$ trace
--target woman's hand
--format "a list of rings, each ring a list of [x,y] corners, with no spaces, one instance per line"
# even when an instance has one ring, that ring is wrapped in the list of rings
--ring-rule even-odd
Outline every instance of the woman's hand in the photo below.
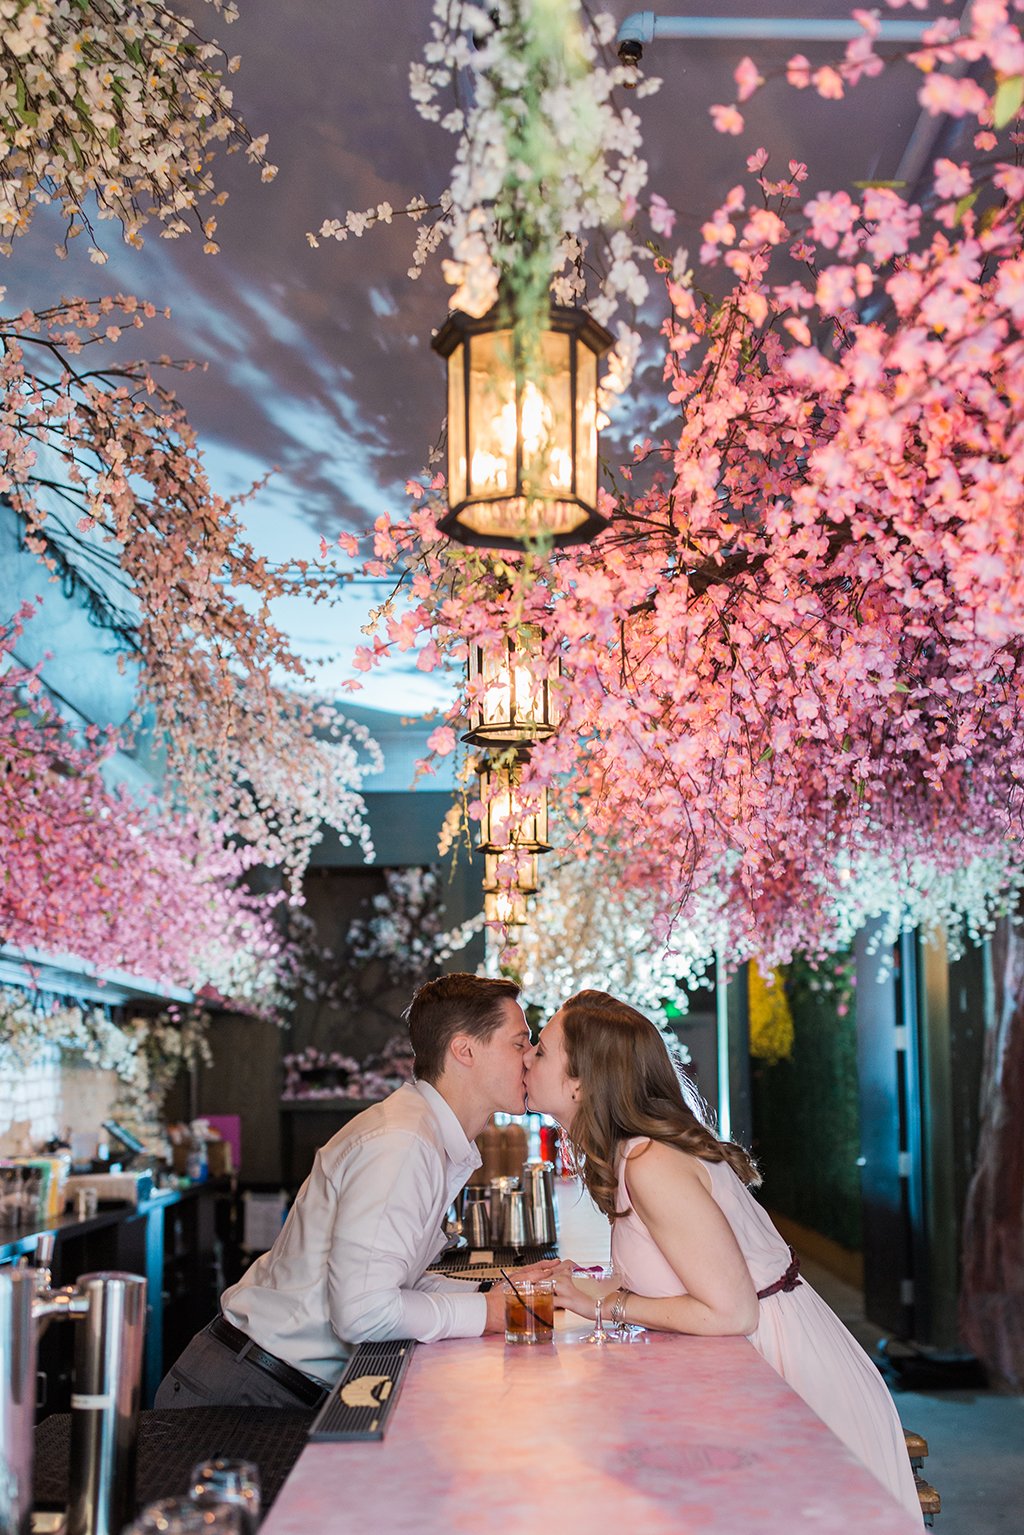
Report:
[[[505,1270],[511,1279],[533,1281],[553,1278],[556,1270],[560,1269],[563,1265],[556,1259],[540,1260],[532,1264]]]
[[[564,1260],[556,1266],[555,1271],[551,1276],[554,1280],[555,1302],[556,1306],[571,1311],[592,1321],[595,1314],[595,1305],[594,1298],[580,1290],[573,1281],[573,1275],[584,1267],[570,1260]]]

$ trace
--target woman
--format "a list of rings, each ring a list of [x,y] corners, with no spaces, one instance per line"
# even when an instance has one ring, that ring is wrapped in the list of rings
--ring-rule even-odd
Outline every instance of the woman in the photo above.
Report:
[[[755,1165],[742,1147],[716,1138],[688,1101],[660,1033],[639,1012],[605,993],[587,990],[568,1000],[552,1018],[526,1059],[529,1109],[556,1117],[568,1134],[585,1186],[612,1224],[611,1260],[625,1282],[616,1300],[616,1319],[662,1330],[701,1335],[743,1334],[905,1508],[921,1515],[899,1417],[880,1374],[836,1316],[798,1273],[798,1262],[748,1189],[759,1181]],[[567,1308],[592,1318],[594,1302],[572,1284],[570,1263],[557,1273],[556,1292]]]

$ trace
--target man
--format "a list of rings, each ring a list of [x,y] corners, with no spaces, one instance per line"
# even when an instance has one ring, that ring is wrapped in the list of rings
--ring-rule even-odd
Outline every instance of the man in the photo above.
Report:
[[[191,1341],[158,1388],[157,1408],[223,1404],[280,1407],[316,1406],[340,1377],[353,1346],[363,1341],[408,1337],[423,1341],[504,1331],[502,1291],[424,1273],[442,1246],[444,1213],[481,1160],[473,1141],[496,1110],[516,1114],[525,1111],[524,1058],[531,1039],[514,982],[453,973],[419,987],[406,1013],[414,1052],[415,1080],[358,1115],[321,1148],[275,1243],[222,1298],[222,1313]],[[550,1273],[556,1265],[548,1262],[522,1271],[525,1277]]]

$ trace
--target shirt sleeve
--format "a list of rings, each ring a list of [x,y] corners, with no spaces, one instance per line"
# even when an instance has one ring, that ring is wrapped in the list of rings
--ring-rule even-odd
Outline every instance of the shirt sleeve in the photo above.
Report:
[[[481,1335],[486,1323],[486,1297],[475,1291],[450,1292],[421,1287],[423,1238],[434,1219],[434,1211],[444,1202],[443,1167],[434,1148],[413,1134],[394,1130],[369,1137],[351,1151],[338,1171],[338,1200],[328,1259],[328,1314],[337,1337],[350,1344],[402,1337],[428,1342],[448,1337]]]
[[[426,1273],[415,1283],[414,1288],[423,1291],[436,1292],[440,1291],[455,1294],[471,1294],[475,1293],[473,1281],[454,1278],[441,1274],[432,1274]]]

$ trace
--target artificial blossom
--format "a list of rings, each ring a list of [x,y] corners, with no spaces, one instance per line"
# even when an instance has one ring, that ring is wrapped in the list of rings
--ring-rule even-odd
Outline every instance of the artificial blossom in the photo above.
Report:
[[[105,262],[93,220],[118,220],[127,243],[140,247],[145,222],[157,219],[162,238],[175,238],[194,227],[202,233],[206,252],[216,253],[217,215],[211,210],[225,202],[227,192],[216,193],[211,167],[217,145],[239,150],[260,167],[263,181],[272,179],[277,169],[266,161],[267,136],[254,138],[237,114],[225,76],[236,71],[241,61],[204,37],[187,17],[154,0],[136,0],[128,7],[119,0],[0,0],[0,254],[10,254],[13,240],[28,231],[37,207],[56,204],[65,227],[57,255],[67,255],[67,241],[86,233],[93,261]],[[238,8],[224,0],[208,0],[227,24],[235,19]]]
[[[181,1070],[193,1070],[212,1062],[208,1038],[209,1016],[200,1010],[172,1007],[154,1017],[117,1018],[110,1010],[99,1006],[87,1008],[73,1002],[43,999],[14,986],[0,988],[0,1072],[21,1071],[50,1058],[100,1071],[110,1071],[117,1079],[116,1111],[138,1128],[151,1131],[158,1123],[163,1100]]]
[[[5,451],[0,488],[24,523],[25,543],[54,575],[68,572],[84,585],[100,621],[115,633],[122,647],[121,664],[136,663],[141,697],[151,708],[166,758],[170,796],[199,818],[216,817],[222,834],[244,839],[266,864],[284,869],[294,895],[324,821],[373,857],[360,788],[365,775],[380,769],[381,756],[363,727],[344,721],[332,706],[297,688],[309,680],[303,663],[270,615],[273,600],[296,593],[328,598],[334,590],[307,561],[281,571],[255,552],[243,532],[237,499],[224,499],[212,489],[191,425],[169,386],[144,364],[114,360],[112,347],[155,313],[153,306],[122,295],[91,301],[71,298],[42,311],[0,318],[0,435]]]
[[[443,962],[464,948],[483,927],[482,916],[448,929],[444,924],[443,884],[437,869],[413,866],[383,870],[385,888],[370,899],[368,911],[353,918],[341,946],[347,965],[363,967],[378,959],[384,962],[391,984],[413,990],[439,973]],[[351,978],[346,989],[353,1002],[359,997]]]
[[[730,962],[756,957],[769,969],[793,955],[842,948],[861,921],[885,909],[893,922],[984,929],[1020,885],[1020,800],[1024,769],[1024,578],[1019,511],[1024,491],[1024,171],[1019,162],[1024,45],[1007,3],[989,0],[965,16],[962,35],[941,22],[911,57],[922,73],[921,107],[957,116],[959,129],[915,198],[883,185],[807,195],[808,168],[793,161],[776,172],[763,148],[703,226],[700,260],[713,276],[693,284],[665,257],[664,373],[675,429],[638,445],[614,495],[604,491],[612,525],[588,551],[494,557],[453,546],[438,534],[439,486],[420,487],[406,521],[378,520],[366,570],[402,579],[355,664],[367,670],[394,646],[420,646],[420,667],[463,662],[468,643],[493,644],[526,623],[543,633],[544,661],[562,666],[560,731],[533,749],[523,785],[548,786],[575,855],[607,861],[617,880],[651,893],[655,942],[686,926],[698,893],[715,890]],[[451,752],[473,701],[464,683],[432,749]],[[836,72],[845,85],[884,66],[865,40]],[[756,85],[745,60],[737,69],[738,93]],[[943,71],[963,60],[973,66],[970,80]]]
[[[644,202],[654,231],[670,237],[674,218],[662,197],[647,194],[647,165],[641,158],[640,116],[615,96],[627,84],[639,98],[657,89],[658,81],[638,79],[634,69],[609,59],[605,53],[615,34],[615,20],[606,14],[591,17],[579,0],[498,0],[491,6],[464,0],[435,0],[430,39],[410,71],[410,93],[418,114],[451,132],[457,140],[450,184],[430,200],[419,194],[398,211],[422,224],[409,276],[416,277],[428,257],[446,239],[451,253],[443,263],[444,277],[454,290],[450,307],[480,317],[505,295],[522,349],[528,356],[546,316],[549,296],[562,305],[585,301],[594,318],[618,332],[603,386],[610,395],[627,388],[639,347],[639,334],[618,312],[635,313],[648,296],[651,249],[628,222]],[[357,238],[376,223],[391,223],[396,211],[389,203],[326,220],[308,240]],[[687,267],[685,251],[672,257],[680,273]]]
[[[254,861],[253,850],[229,846],[212,825],[133,798],[123,786],[110,786],[105,780],[117,739],[90,726],[75,739],[44,692],[37,668],[30,671],[13,663],[11,652],[33,608],[26,606],[13,623],[0,628],[0,729],[6,769],[0,779],[0,940],[15,947],[73,956],[97,970],[125,970],[157,982],[202,990],[248,1011],[274,1013],[280,1000],[280,971],[288,965],[288,949],[273,918],[279,895],[257,896],[246,889],[243,878]]]

